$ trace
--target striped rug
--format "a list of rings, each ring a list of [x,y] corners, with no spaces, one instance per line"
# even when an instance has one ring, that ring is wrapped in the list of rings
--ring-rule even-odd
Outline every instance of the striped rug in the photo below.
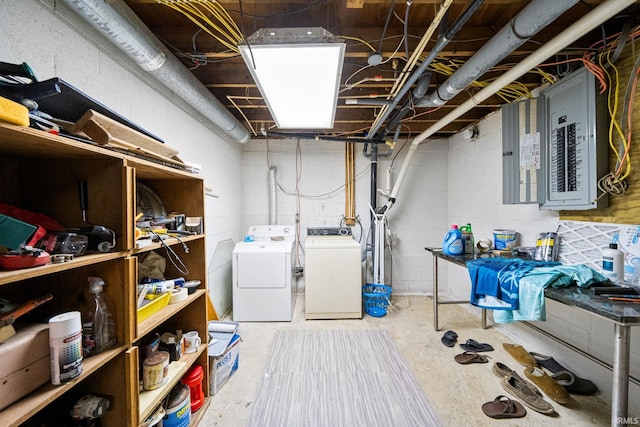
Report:
[[[442,425],[406,362],[385,330],[279,330],[276,334],[247,426],[252,427],[407,427],[422,427]]]

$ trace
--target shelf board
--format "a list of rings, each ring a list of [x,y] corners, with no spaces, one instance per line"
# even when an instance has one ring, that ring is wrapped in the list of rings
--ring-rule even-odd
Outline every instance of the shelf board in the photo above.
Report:
[[[189,295],[186,300],[178,303],[168,305],[141,322],[137,324],[137,332],[135,340],[137,341],[156,328],[160,323],[183,310],[187,306],[206,293],[206,289],[197,289],[193,294]]]
[[[2,123],[0,127],[0,134],[2,138],[2,144],[0,144],[0,154],[30,158],[46,158],[85,159],[90,158],[95,159],[107,157],[125,160],[128,165],[136,168],[138,175],[143,178],[182,179],[186,178],[203,180],[204,178],[190,172],[163,165],[150,160],[129,155],[120,151],[111,150],[104,146],[98,145],[90,141],[84,142],[32,128]],[[29,144],[24,144],[25,140],[29,140]]]
[[[31,268],[16,270],[0,270],[0,285],[8,284],[63,271],[69,270],[115,259],[122,258],[123,254],[119,252],[110,252],[112,253],[90,254],[76,257],[71,261],[60,263],[49,263],[45,265]]]
[[[139,398],[139,419],[141,422],[145,420],[152,414],[154,410],[162,401],[173,387],[179,382],[182,377],[195,362],[202,352],[207,351],[207,345],[201,345],[197,352],[183,355],[180,360],[169,363],[168,378],[166,383],[158,389],[147,391],[141,391]]]
[[[178,244],[185,243],[202,239],[206,236],[202,234],[199,235],[185,236],[180,238],[180,240],[176,239],[178,238],[170,237],[162,240],[166,245],[171,246]],[[150,242],[142,247],[132,249],[133,254],[156,250],[160,249],[164,246],[159,242]],[[142,240],[150,240],[148,239],[139,239]]]
[[[12,420],[8,425],[9,427],[18,426],[40,411],[56,399],[64,394],[79,383],[98,370],[105,364],[112,359],[118,356],[126,347],[126,345],[122,345],[99,354],[83,359],[83,373],[77,378],[67,383],[59,385],[54,385],[50,383],[44,385],[7,408],[0,412],[0,419],[5,421]]]

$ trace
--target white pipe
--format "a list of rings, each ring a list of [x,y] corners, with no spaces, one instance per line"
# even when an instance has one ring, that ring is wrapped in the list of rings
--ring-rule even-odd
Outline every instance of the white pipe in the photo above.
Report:
[[[636,0],[608,0],[590,11],[544,45],[480,91],[472,98],[466,101],[416,137],[409,147],[386,206],[388,210],[394,203],[405,176],[412,157],[415,153],[417,146],[423,142],[430,136],[493,95],[508,84],[514,81],[591,30],[634,3]]]
[[[276,181],[276,177],[277,167],[271,166],[269,169],[269,225],[277,225],[277,202]]]

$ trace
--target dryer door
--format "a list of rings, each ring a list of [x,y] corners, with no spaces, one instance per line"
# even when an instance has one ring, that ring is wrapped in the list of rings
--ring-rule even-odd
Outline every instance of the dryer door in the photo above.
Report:
[[[287,284],[287,274],[286,257],[284,245],[278,245],[270,244],[263,246],[257,250],[245,251],[237,253],[237,266],[236,264],[237,281],[236,286],[239,288],[252,289],[267,288],[285,288]]]

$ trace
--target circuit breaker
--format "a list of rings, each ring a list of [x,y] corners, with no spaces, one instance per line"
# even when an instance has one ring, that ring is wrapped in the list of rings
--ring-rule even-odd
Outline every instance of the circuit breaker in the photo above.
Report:
[[[584,210],[605,207],[608,202],[607,196],[599,197],[598,181],[606,172],[608,166],[607,149],[607,124],[606,97],[596,94],[595,78],[586,68],[582,68],[542,91],[538,100],[544,112],[538,121],[541,134],[541,181],[538,186],[541,209],[560,210]]]

